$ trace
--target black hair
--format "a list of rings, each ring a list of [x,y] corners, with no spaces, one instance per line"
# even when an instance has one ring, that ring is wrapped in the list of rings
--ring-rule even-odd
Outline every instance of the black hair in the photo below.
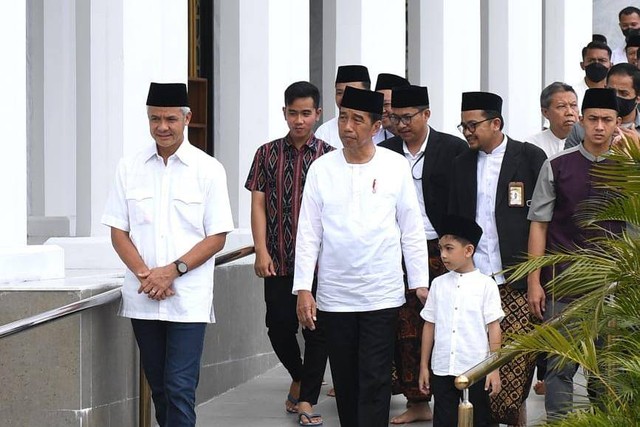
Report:
[[[309,82],[305,81],[298,81],[288,86],[284,93],[285,106],[291,105],[296,99],[305,98],[313,98],[314,108],[319,108],[320,102],[320,95],[319,90],[316,86]]]
[[[551,101],[552,96],[557,93],[562,92],[570,92],[577,96],[575,91],[572,86],[565,83],[556,81],[552,83],[543,89],[540,96],[540,108],[549,108]]]
[[[476,250],[476,245],[475,245],[469,240],[463,237],[453,234],[446,234],[440,237],[448,236],[452,239],[464,246],[468,245],[472,245],[473,246],[473,250],[472,254],[474,254]]]
[[[608,44],[607,37],[602,34],[592,34],[592,41],[595,41],[600,42],[606,44]]]
[[[640,9],[637,8],[632,6],[628,6],[623,9],[619,12],[619,22],[624,14],[626,16],[636,14],[640,17]]]
[[[608,54],[609,59],[611,59],[611,55],[612,53],[611,49],[607,44],[597,41],[592,41],[586,45],[582,50],[582,58],[584,62],[584,60],[588,50],[606,50]]]
[[[504,120],[500,112],[493,110],[481,110],[482,114],[485,119],[492,119],[496,118],[500,119],[500,128],[498,129],[502,130],[504,126]]]
[[[632,64],[626,63],[619,63],[613,66],[612,66],[607,75],[607,80],[613,75],[617,75],[628,76],[632,78],[632,82],[633,86],[636,96],[640,95],[640,71],[637,67]]]

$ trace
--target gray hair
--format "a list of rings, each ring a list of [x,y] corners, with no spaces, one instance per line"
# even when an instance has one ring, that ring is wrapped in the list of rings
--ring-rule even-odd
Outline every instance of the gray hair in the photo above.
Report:
[[[577,97],[576,93],[572,86],[565,83],[556,81],[552,83],[543,89],[540,96],[540,104],[541,108],[549,108],[551,101],[552,96],[556,93],[561,92],[572,92]]]
[[[183,115],[183,117],[187,117],[185,116],[191,112],[191,111],[190,107],[186,106],[181,106],[183,107],[179,107],[181,112]],[[147,115],[149,112],[149,108],[152,106],[147,106]]]

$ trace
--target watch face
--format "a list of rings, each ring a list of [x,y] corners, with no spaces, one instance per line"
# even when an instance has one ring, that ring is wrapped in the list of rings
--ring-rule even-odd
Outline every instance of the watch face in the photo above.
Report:
[[[188,270],[188,267],[186,263],[180,261],[176,263],[178,272],[181,274],[185,274]]]

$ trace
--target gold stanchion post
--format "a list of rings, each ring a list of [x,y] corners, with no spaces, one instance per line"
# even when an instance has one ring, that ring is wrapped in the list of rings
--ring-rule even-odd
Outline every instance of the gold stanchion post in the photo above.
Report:
[[[458,427],[473,427],[473,406],[469,400],[469,391],[467,387],[463,391],[463,399],[458,408]]]

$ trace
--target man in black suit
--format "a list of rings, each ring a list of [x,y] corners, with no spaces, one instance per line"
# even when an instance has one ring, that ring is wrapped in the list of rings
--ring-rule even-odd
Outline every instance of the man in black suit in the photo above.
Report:
[[[513,282],[500,271],[521,261],[526,258],[529,231],[528,208],[539,173],[546,156],[542,150],[534,145],[513,140],[502,132],[504,122],[501,114],[502,100],[497,94],[482,92],[467,92],[462,95],[462,120],[458,128],[464,135],[471,150],[456,158],[453,165],[449,212],[473,219],[483,228],[483,235],[474,254],[475,265],[482,273],[492,276],[498,284],[506,316],[501,323],[503,332],[526,332],[532,328],[529,309],[526,300],[526,279]],[[524,416],[524,401],[528,394],[532,377],[533,361],[521,357],[501,367],[502,391],[492,401],[492,412],[498,422],[509,424],[518,424],[518,418]],[[519,376],[513,372],[523,372]]]
[[[382,142],[378,145],[390,149],[406,157],[409,163],[422,212],[423,222],[429,250],[429,281],[446,271],[440,259],[437,230],[446,211],[449,191],[451,167],[454,158],[459,154],[469,150],[462,139],[435,130],[428,125],[430,115],[428,91],[425,86],[393,87],[391,99],[392,114],[388,117],[396,128],[397,136]],[[396,336],[395,357],[396,374],[394,392],[404,394],[408,401],[408,408],[404,413],[391,419],[392,424],[401,424],[431,419],[432,415],[428,404],[430,397],[421,393],[418,386],[420,346],[424,321],[419,316],[423,305],[414,292],[406,291],[406,303],[400,308],[398,328]]]

